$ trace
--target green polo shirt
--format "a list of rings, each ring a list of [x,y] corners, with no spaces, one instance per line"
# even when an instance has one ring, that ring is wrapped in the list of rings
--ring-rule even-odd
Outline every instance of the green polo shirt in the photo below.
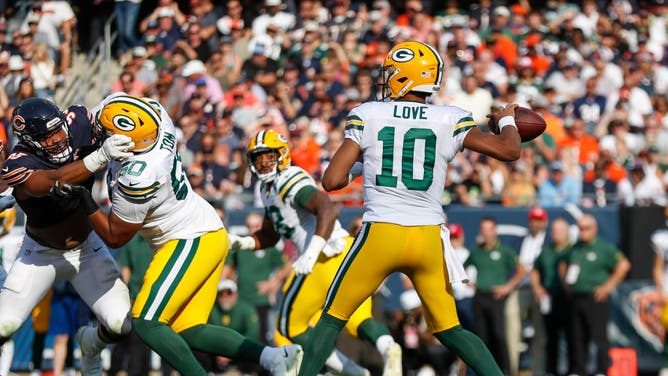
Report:
[[[477,246],[471,249],[469,257],[465,262],[465,266],[475,266],[477,270],[477,291],[482,292],[492,292],[492,287],[502,285],[507,282],[509,270],[516,267],[518,260],[517,254],[513,249],[498,242],[495,246],[490,249],[486,249],[481,246]]]
[[[121,267],[128,267],[131,271],[131,275],[128,284],[129,294],[131,299],[134,300],[138,294],[143,283],[144,276],[153,258],[153,253],[141,235],[137,234],[125,245],[120,249],[119,263]]]
[[[613,244],[597,236],[593,241],[586,243],[580,241],[573,246],[572,250],[566,259],[569,266],[575,264],[580,268],[577,279],[571,287],[571,291],[575,293],[592,293],[596,287],[604,283],[611,275],[618,262],[625,258],[622,252]]]
[[[534,264],[534,269],[540,273],[542,286],[549,291],[555,291],[562,290],[563,286],[558,272],[560,263],[566,260],[571,249],[570,245],[558,250],[553,244],[543,246],[540,254]]]
[[[270,305],[268,296],[263,294],[258,293],[257,282],[268,280],[275,271],[283,266],[286,259],[282,252],[273,247],[254,251],[242,251],[230,252],[225,264],[234,267],[237,272],[237,282],[239,295],[239,299],[248,302],[257,307],[260,306]]]
[[[258,313],[254,306],[242,300],[237,300],[236,304],[229,310],[223,310],[217,301],[212,310],[208,320],[209,324],[224,326],[232,329],[244,336],[255,341],[260,341],[260,325]]]

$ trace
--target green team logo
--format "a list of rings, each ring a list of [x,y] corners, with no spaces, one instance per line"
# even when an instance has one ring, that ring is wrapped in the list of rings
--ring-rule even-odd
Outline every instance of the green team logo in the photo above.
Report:
[[[113,117],[112,121],[115,127],[122,131],[123,131],[127,132],[132,130],[135,129],[136,125],[134,121],[129,117],[125,115],[117,115]]]
[[[405,48],[402,48],[398,49],[392,53],[392,58],[394,61],[401,62],[407,62],[413,59],[414,57],[414,52],[409,49]]]

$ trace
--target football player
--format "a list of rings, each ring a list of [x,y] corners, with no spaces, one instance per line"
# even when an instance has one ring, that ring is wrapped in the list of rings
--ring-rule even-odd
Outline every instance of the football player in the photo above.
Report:
[[[25,235],[18,255],[0,293],[0,343],[4,343],[22,324],[35,306],[49,290],[56,279],[68,279],[100,321],[100,326],[88,328],[95,343],[99,343],[98,349],[131,331],[129,294],[113,258],[103,243],[90,227],[84,206],[74,199],[57,200],[49,196],[49,190],[57,180],[93,186],[93,173],[113,159],[128,156],[127,149],[132,147],[131,139],[123,136],[107,139],[99,149],[93,135],[93,118],[84,106],[71,106],[62,113],[54,103],[37,98],[23,100],[12,113],[11,127],[19,141],[5,163],[0,176],[13,190],[12,194],[26,215]],[[83,343],[81,365],[84,375],[101,375],[99,351]]]
[[[484,132],[477,128],[470,112],[454,106],[427,105],[426,98],[439,91],[443,73],[443,63],[439,54],[434,48],[424,43],[410,41],[397,44],[390,50],[383,63],[383,101],[363,103],[350,111],[345,124],[345,140],[335,154],[323,176],[323,189],[330,191],[345,187],[350,181],[351,169],[359,160],[363,161],[364,203],[363,226],[330,287],[321,317],[314,329],[304,352],[308,360],[301,368],[300,375],[316,376],[333,346],[337,336],[358,306],[372,294],[390,273],[401,271],[410,278],[421,299],[428,328],[441,343],[452,350],[474,369],[478,375],[502,375],[501,371],[483,342],[473,333],[463,329],[459,323],[444,251],[452,249],[446,227],[441,200],[448,162],[465,147],[492,157],[508,161],[519,158],[521,144],[514,120],[515,105],[509,105],[489,115],[494,119],[493,133]]]
[[[145,274],[144,282],[132,306],[133,327],[139,337],[184,376],[208,375],[192,353],[191,348],[209,353],[258,362],[275,375],[294,375],[301,364],[302,350],[300,345],[291,345],[279,348],[269,347],[245,338],[235,331],[221,326],[206,324],[217,295],[217,286],[228,249],[228,238],[224,225],[212,206],[191,189],[178,153],[175,128],[164,107],[155,101],[120,93],[108,96],[95,116],[96,129],[101,138],[126,135],[134,141],[133,155],[123,160],[110,163],[107,178],[112,204],[109,215],[100,210],[84,186],[54,185],[54,194],[66,197],[79,197],[86,205],[90,223],[103,240],[111,247],[117,248],[125,244],[139,231],[155,254]]]
[[[338,220],[338,211],[328,195],[318,189],[312,177],[300,167],[292,166],[289,147],[286,138],[272,130],[262,130],[250,139],[247,154],[250,171],[261,181],[260,194],[266,213],[262,228],[249,236],[242,238],[231,235],[231,249],[252,250],[274,246],[282,238],[292,241],[299,251],[300,255],[293,265],[293,271],[283,287],[283,295],[278,314],[278,330],[281,335],[296,343],[305,345],[311,332],[309,323],[322,307],[329,287],[339,267],[348,253],[353,240]],[[353,314],[346,328],[351,335],[367,340],[378,349],[384,360],[384,375],[402,375],[401,348],[393,339],[388,328],[373,318],[371,314],[371,300],[369,297]],[[355,375],[369,373],[338,352],[330,352],[325,365],[336,374]]]

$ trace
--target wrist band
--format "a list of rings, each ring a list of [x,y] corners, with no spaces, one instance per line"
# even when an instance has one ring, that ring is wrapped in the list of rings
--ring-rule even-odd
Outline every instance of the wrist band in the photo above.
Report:
[[[512,116],[503,116],[498,122],[499,132],[501,132],[505,126],[510,126],[508,125],[515,127],[517,130],[517,128],[514,117]]]

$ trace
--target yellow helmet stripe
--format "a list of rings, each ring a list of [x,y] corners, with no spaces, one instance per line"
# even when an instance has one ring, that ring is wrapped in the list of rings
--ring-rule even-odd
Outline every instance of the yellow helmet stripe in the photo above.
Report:
[[[104,106],[116,103],[121,103],[133,105],[139,108],[145,112],[148,116],[152,118],[159,127],[161,125],[161,121],[160,116],[157,112],[153,107],[142,100],[131,96],[120,96],[113,99]]]

